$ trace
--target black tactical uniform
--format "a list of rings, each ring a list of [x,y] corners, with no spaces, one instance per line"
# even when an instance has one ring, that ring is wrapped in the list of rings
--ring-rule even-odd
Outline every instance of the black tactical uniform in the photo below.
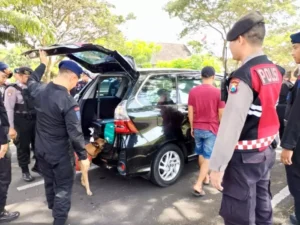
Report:
[[[284,121],[285,113],[287,102],[287,96],[291,88],[293,87],[293,83],[290,81],[283,81],[281,88],[278,105],[277,106],[276,108],[278,116],[280,123],[280,125],[279,134],[281,140],[284,132]]]
[[[18,212],[14,212],[10,213],[5,210],[6,201],[7,197],[7,193],[9,186],[11,182],[11,156],[8,149],[8,151],[4,157],[4,158],[0,159],[0,223],[3,223],[8,222],[19,217],[20,213]],[[0,100],[0,119],[1,123],[0,128],[0,145],[3,145],[8,143],[9,142],[8,137],[9,123],[5,107],[4,108],[3,99],[1,95]],[[1,66],[6,65],[0,62],[0,71],[2,71]],[[10,79],[11,75],[7,77]]]
[[[65,87],[53,83],[45,84],[40,84],[41,75],[33,72],[28,81],[28,88],[34,99],[35,107],[37,111],[36,136],[35,148],[40,170],[43,175],[45,182],[45,186],[46,196],[48,204],[48,208],[53,210],[54,224],[59,225],[65,224],[71,205],[71,194],[75,171],[74,154],[71,147],[72,145],[79,159],[84,160],[88,158],[84,146],[84,138],[82,132],[80,119],[79,108],[77,103]],[[68,66],[72,67],[74,63],[70,61],[63,61],[59,66],[72,71]],[[71,62],[71,66],[68,64]]]
[[[14,140],[17,150],[17,155],[19,166],[21,167],[24,180],[29,182],[35,179],[30,175],[28,166],[30,163],[30,145],[34,140],[35,134],[36,112],[33,104],[33,100],[30,96],[26,85],[18,83],[8,85],[8,86],[5,92],[4,102],[8,115],[10,126],[16,130],[17,134],[17,139]],[[15,72],[21,75],[30,75],[33,71],[27,67],[22,67],[15,70]],[[46,69],[43,67],[38,67],[35,72],[42,75]],[[38,172],[36,163],[33,169],[34,172]]]
[[[286,169],[287,179],[289,190],[291,194],[294,198],[295,209],[295,216],[291,214],[291,223],[300,225],[300,171],[300,141],[299,137],[300,131],[300,89],[300,78],[298,78],[295,84],[292,89],[289,93],[287,98],[287,102],[285,118],[286,127],[285,128],[281,143],[282,148],[288,150],[293,151],[292,161],[292,165],[286,165]],[[295,34],[291,35],[291,40],[293,44],[300,44],[300,32]]]

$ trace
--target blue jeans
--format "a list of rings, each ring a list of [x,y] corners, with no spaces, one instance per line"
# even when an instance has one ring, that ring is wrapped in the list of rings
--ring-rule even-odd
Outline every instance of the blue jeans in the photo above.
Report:
[[[211,155],[214,145],[216,139],[216,135],[213,133],[207,130],[194,129],[195,147],[195,152],[197,155],[201,155],[206,159],[210,159]]]

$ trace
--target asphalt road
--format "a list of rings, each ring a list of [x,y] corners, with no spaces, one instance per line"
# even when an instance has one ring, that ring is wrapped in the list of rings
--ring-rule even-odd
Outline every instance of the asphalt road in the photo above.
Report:
[[[73,225],[167,225],[219,225],[223,224],[221,219],[218,214],[220,204],[221,194],[210,186],[204,187],[207,194],[204,198],[196,198],[191,193],[192,187],[198,173],[198,169],[196,161],[186,165],[182,176],[178,182],[172,186],[165,188],[158,187],[143,178],[134,178],[126,179],[108,170],[97,168],[92,169],[89,173],[91,189],[93,196],[87,196],[84,189],[80,184],[80,174],[77,174],[73,192],[72,203],[72,207],[69,215],[68,224]],[[52,224],[53,219],[50,210],[48,210],[45,199],[43,182],[42,178],[35,174],[36,180],[32,183],[26,183],[21,178],[21,173],[16,162],[15,148],[12,148],[13,156],[13,180],[9,192],[7,209],[12,210],[18,210],[22,213],[19,219],[9,224],[30,225],[41,225]],[[287,191],[284,169],[278,160],[272,171],[272,188],[274,208],[274,224],[279,225],[290,224],[286,222],[288,215],[292,210],[292,200]]]

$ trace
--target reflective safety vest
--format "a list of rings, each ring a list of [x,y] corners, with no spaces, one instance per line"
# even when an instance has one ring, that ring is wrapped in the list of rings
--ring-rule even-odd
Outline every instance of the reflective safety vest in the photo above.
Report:
[[[278,116],[276,110],[276,106],[278,102],[282,81],[282,76],[276,65],[271,62],[265,55],[261,55],[250,60],[243,65],[230,76],[230,79],[239,79],[246,83],[251,89],[253,93],[253,102],[249,109],[247,117],[238,142],[235,148],[237,150],[263,151],[272,143],[277,135],[280,126]]]

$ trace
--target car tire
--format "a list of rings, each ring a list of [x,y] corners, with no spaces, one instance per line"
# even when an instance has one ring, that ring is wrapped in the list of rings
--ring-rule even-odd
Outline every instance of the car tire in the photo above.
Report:
[[[166,187],[173,184],[177,181],[181,174],[184,166],[184,157],[183,153],[179,147],[177,145],[173,144],[168,144],[159,149],[153,161],[151,171],[151,176],[150,178],[153,183],[161,187]]]

